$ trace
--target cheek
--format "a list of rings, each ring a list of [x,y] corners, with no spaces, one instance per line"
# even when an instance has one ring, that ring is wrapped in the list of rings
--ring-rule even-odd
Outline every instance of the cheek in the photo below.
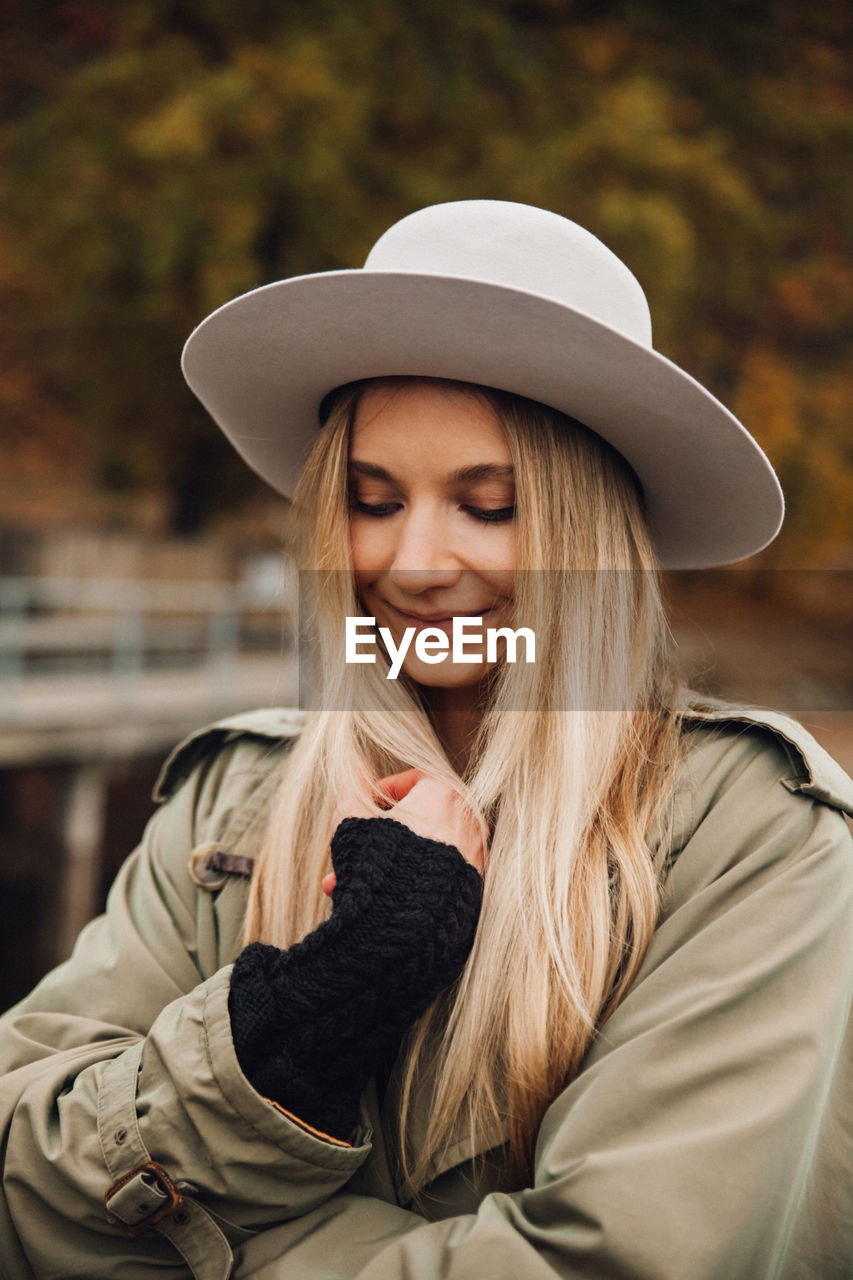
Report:
[[[515,548],[514,538],[508,537],[499,548],[493,544],[489,549],[488,559],[485,555],[480,563],[479,576],[487,586],[487,595],[494,600],[496,606],[500,611],[500,625],[507,624],[516,592],[517,582]]]
[[[353,566],[356,572],[363,568],[370,549],[370,538],[366,535],[363,525],[352,521],[350,523],[349,539]]]
[[[350,545],[353,569],[360,586],[373,575],[384,568],[387,555],[388,539],[379,522],[350,521]]]
[[[502,528],[489,530],[487,534],[480,535],[469,543],[471,562],[501,595],[512,594],[514,576],[517,564],[517,540],[514,526],[508,525]]]

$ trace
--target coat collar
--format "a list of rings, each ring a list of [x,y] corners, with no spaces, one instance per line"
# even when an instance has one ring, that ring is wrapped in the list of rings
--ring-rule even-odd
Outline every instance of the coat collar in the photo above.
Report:
[[[279,744],[300,735],[309,714],[297,708],[264,708],[233,715],[196,730],[177,744],[164,761],[155,783],[152,796],[155,802],[162,802],[172,794],[202,759],[230,741],[243,736],[259,738]]]
[[[707,725],[738,724],[772,733],[785,749],[792,764],[792,777],[784,782],[789,790],[823,801],[853,816],[853,781],[842,768],[800,723],[784,713],[687,691],[677,709],[689,725]],[[310,713],[296,708],[266,708],[232,716],[200,729],[187,737],[174,748],[163,764],[153,794],[155,801],[165,800],[203,757],[228,741],[241,736],[255,737],[280,744],[299,735]]]

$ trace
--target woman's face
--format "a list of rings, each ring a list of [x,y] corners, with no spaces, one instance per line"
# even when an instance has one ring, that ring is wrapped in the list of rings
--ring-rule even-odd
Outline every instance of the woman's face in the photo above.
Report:
[[[437,664],[423,661],[414,650],[418,633],[429,626],[452,638],[454,616],[482,617],[482,629],[509,625],[516,557],[515,488],[511,457],[501,425],[491,407],[470,392],[427,382],[402,383],[398,387],[376,384],[362,393],[352,429],[349,462],[350,539],[356,582],[365,613],[389,629],[398,647],[405,629],[415,627],[402,668],[418,684],[457,688],[477,683],[494,663],[453,663],[451,654]],[[485,652],[485,645],[467,640],[468,653]]]

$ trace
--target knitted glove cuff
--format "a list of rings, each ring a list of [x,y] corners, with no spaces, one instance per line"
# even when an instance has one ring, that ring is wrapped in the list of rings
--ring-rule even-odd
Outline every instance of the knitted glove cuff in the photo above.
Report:
[[[303,940],[286,951],[259,943],[250,944],[235,961],[229,1000],[234,1043],[242,1069],[256,1089],[312,1125],[334,1136],[347,1136],[357,1122],[359,1098],[376,1065],[392,1051],[405,1030],[460,973],[473,943],[482,897],[482,878],[455,847],[417,835],[403,824],[388,818],[345,818],[332,839],[332,859],[336,875],[332,916]]]

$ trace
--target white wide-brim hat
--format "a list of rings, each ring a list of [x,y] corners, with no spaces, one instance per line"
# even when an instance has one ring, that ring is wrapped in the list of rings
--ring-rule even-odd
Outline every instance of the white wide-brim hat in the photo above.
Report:
[[[413,375],[454,379],[503,389],[555,407],[599,434],[626,458],[642,485],[650,531],[661,565],[673,569],[727,564],[758,551],[774,538],[783,520],[782,491],[768,459],[740,422],[693,378],[652,348],[650,314],[643,290],[628,268],[593,235],[561,215],[511,201],[467,200],[430,206],[404,218],[381,235],[362,268],[299,276],[260,287],[217,309],[195,329],[184,347],[182,366],[188,384],[247,463],[276,490],[291,495],[318,428],[320,404],[330,390],[349,382],[382,375]]]

